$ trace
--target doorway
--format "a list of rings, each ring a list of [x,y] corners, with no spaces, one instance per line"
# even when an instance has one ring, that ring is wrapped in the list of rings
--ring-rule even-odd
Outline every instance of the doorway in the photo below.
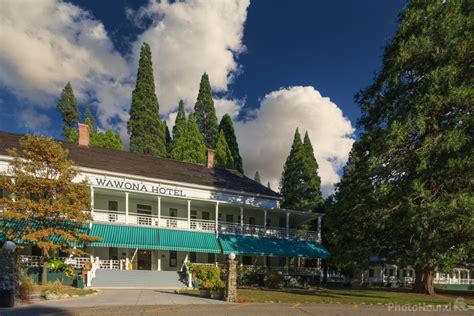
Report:
[[[152,257],[151,252],[152,251],[146,250],[139,250],[137,254],[137,266],[138,270],[151,270]]]

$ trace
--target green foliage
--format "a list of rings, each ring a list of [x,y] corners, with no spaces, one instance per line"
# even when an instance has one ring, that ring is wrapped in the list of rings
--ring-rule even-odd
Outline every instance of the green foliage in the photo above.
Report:
[[[295,132],[293,143],[291,149],[284,166],[282,177],[280,183],[280,191],[283,196],[284,200],[282,204],[282,208],[294,209],[298,210],[301,209],[301,204],[303,188],[301,181],[303,175],[304,153],[304,149],[298,127]]]
[[[218,167],[227,168],[231,168],[234,164],[233,158],[228,145],[225,138],[223,131],[221,131],[219,135],[219,138],[216,145],[215,154],[215,166]]]
[[[94,116],[91,111],[90,107],[88,105],[86,108],[84,120],[84,123],[88,125],[89,127],[90,132],[93,136],[93,134],[97,133],[97,128]]]
[[[255,182],[261,183],[260,175],[259,174],[258,169],[255,173],[254,177],[254,181],[257,181]]]
[[[223,131],[228,145],[231,152],[234,163],[233,169],[235,169],[242,173],[243,173],[242,159],[239,152],[239,148],[235,134],[232,120],[229,114],[225,114],[222,118],[219,127],[219,131]]]
[[[208,75],[204,73],[201,79],[199,92],[196,103],[194,108],[195,112],[195,118],[199,128],[203,136],[205,145],[209,148],[215,148],[219,133],[218,123],[212,95],[211,85],[210,84]]]
[[[180,137],[187,134],[186,133],[187,125],[185,112],[183,100],[180,100],[177,115],[175,120],[175,124],[173,127],[173,142],[175,142],[179,141]]]
[[[301,208],[305,210],[316,211],[323,205],[324,201],[321,192],[321,180],[318,174],[318,169],[319,167],[315,157],[313,149],[308,133],[306,131],[303,144],[304,154],[303,164],[302,181],[302,193]]]
[[[474,46],[472,31],[474,27],[474,3],[470,1],[428,1],[414,0],[407,5],[402,13],[398,30],[385,49],[382,68],[371,85],[358,93],[356,99],[361,107],[362,115],[359,124],[363,131],[351,154],[352,158],[336,195],[334,208],[326,219],[331,225],[331,230],[347,231],[357,240],[365,240],[358,247],[356,241],[351,252],[357,260],[363,260],[364,255],[391,255],[392,259],[413,266],[419,278],[414,286],[416,291],[433,293],[432,273],[437,266],[448,269],[472,259],[474,251],[474,204],[473,189],[474,167],[472,139],[473,131],[472,110],[474,106],[474,95],[472,69]],[[330,243],[337,247],[351,248],[347,245],[348,236],[340,238],[332,231]],[[336,217],[344,218],[349,224],[337,227]],[[351,259],[349,253],[346,261]]]
[[[221,278],[222,269],[213,265],[209,265],[191,264],[190,269],[191,274],[197,278],[200,289],[212,290],[216,290],[223,289],[225,285]]]
[[[284,284],[283,276],[277,271],[267,270],[264,276],[264,281],[265,287],[272,289],[282,289]]]
[[[191,113],[186,121],[184,121],[184,126],[182,119],[177,117],[177,122],[179,126],[173,130],[175,137],[173,137],[172,148],[170,156],[174,159],[186,162],[204,164],[206,160],[206,149],[203,138],[195,121],[194,115]]]
[[[123,150],[124,146],[121,140],[119,132],[115,132],[110,129],[109,129],[104,132],[99,132],[91,135],[90,144],[93,146],[99,147],[108,148],[119,150]]]
[[[139,64],[137,76],[136,86],[132,94],[132,102],[130,112],[130,118],[127,124],[128,131],[130,135],[130,151],[164,157],[167,156],[165,134],[165,129],[159,115],[159,106],[155,91],[155,86],[152,65],[152,58],[150,46],[145,42],[141,48]]]
[[[57,108],[61,114],[63,119],[63,130],[62,135],[64,140],[74,143],[78,141],[78,123],[80,115],[78,108],[77,100],[74,94],[71,84],[68,82],[62,91],[61,97],[59,99],[57,103]]]
[[[166,148],[168,155],[171,151],[171,145],[172,141],[170,131],[168,126],[166,122],[167,121],[164,121],[165,131],[165,138]]]
[[[59,258],[50,258],[48,261],[48,268],[52,271],[60,272],[64,272],[66,277],[72,278],[75,277],[75,270],[74,266],[65,263],[63,259]]]

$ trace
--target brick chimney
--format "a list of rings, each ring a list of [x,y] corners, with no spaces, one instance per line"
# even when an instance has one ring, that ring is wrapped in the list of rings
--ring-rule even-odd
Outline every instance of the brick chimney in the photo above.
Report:
[[[214,157],[215,151],[213,149],[209,149],[208,147],[207,152],[207,168],[213,168],[214,166]]]
[[[86,124],[80,123],[78,124],[79,128],[79,145],[80,145],[88,147],[90,143],[90,133],[89,126]]]

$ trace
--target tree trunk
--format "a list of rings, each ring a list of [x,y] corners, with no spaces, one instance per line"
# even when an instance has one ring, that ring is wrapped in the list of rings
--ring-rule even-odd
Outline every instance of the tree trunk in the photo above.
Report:
[[[423,269],[420,267],[415,266],[414,268],[415,272],[415,280],[412,288],[413,292],[419,293],[422,292],[423,284]]]
[[[47,251],[43,250],[42,251],[42,266],[41,283],[42,285],[46,285],[48,280],[48,255]]]
[[[417,272],[416,271],[415,282],[413,289],[414,292],[419,293],[427,294],[431,295],[435,293],[433,281],[434,268],[427,266],[428,267],[424,267],[421,271]],[[418,279],[421,277],[421,280]]]

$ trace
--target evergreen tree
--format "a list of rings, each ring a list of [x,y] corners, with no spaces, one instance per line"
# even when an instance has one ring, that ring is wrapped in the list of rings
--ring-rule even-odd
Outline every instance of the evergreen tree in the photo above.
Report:
[[[91,111],[90,107],[88,106],[87,105],[84,117],[84,123],[88,125],[90,130],[90,133],[93,134],[97,133],[97,128],[94,116]]]
[[[130,112],[130,118],[127,125],[130,136],[130,151],[164,157],[167,156],[166,148],[165,129],[159,117],[159,104],[155,92],[155,86],[152,65],[152,58],[150,46],[145,42],[141,48],[139,64],[137,76],[136,86],[132,94],[132,102]]]
[[[121,140],[120,135],[118,131],[115,132],[111,130],[113,129],[109,129],[104,132],[98,132],[91,135],[90,142],[91,146],[106,148],[116,149],[117,150],[123,150],[124,146]]]
[[[474,224],[473,189],[474,167],[472,137],[473,133],[472,111],[474,107],[472,65],[473,40],[468,30],[473,30],[474,3],[468,0],[450,1],[430,1],[414,0],[407,4],[401,15],[398,30],[385,49],[381,69],[370,86],[360,91],[356,98],[363,112],[358,125],[363,129],[358,144],[363,148],[358,155],[365,163],[354,164],[354,170],[349,176],[345,174],[335,202],[335,217],[344,218],[343,207],[347,209],[358,221],[347,220],[346,230],[366,241],[360,248],[354,249],[356,255],[363,253],[367,256],[382,256],[386,253],[392,254],[392,259],[413,266],[415,270],[415,281],[414,288],[415,292],[434,293],[433,276],[437,267],[447,271],[471,258],[474,251]],[[364,190],[349,203],[349,198],[358,184],[362,184]],[[365,232],[359,223],[372,223]],[[342,246],[344,240],[335,239],[335,246]]]
[[[261,183],[260,175],[259,174],[258,169],[255,173],[254,177],[254,181],[257,181],[255,182]]]
[[[239,148],[235,134],[232,120],[229,114],[225,114],[222,118],[219,125],[219,131],[223,131],[228,145],[233,157],[234,164],[233,168],[237,170],[242,173],[243,173],[242,159],[239,152]]]
[[[280,183],[280,190],[284,200],[282,204],[283,208],[302,210],[303,190],[304,189],[302,183],[304,164],[304,149],[298,127],[295,132],[293,143],[291,149],[284,166],[282,176]]]
[[[171,149],[171,145],[172,141],[170,131],[168,126],[166,122],[167,121],[164,121],[165,129],[165,134],[166,148],[168,153],[170,153]]]
[[[57,103],[57,108],[61,114],[64,122],[62,135],[63,139],[69,142],[73,143],[78,141],[78,124],[80,116],[78,108],[77,100],[74,94],[71,84],[68,82],[64,88],[63,88],[61,96]]]
[[[269,180],[267,184],[268,189],[272,190],[271,185]]]
[[[231,152],[225,138],[223,131],[221,131],[216,145],[215,154],[215,166],[217,167],[228,168],[232,168],[233,164],[234,164]]]
[[[215,109],[214,104],[212,97],[212,92],[210,83],[208,75],[204,73],[201,79],[199,92],[196,103],[194,108],[195,112],[195,118],[201,132],[203,136],[205,144],[208,148],[215,148],[217,140],[219,136],[218,122]]]
[[[303,186],[301,206],[302,209],[310,211],[315,211],[324,204],[324,200],[320,191],[321,184],[321,180],[318,174],[318,164],[316,160],[311,142],[307,131],[305,134],[303,146],[304,152],[304,167],[302,177]]]
[[[177,115],[175,120],[175,124],[173,127],[173,141],[180,138],[182,136],[181,135],[185,134],[186,126],[187,123],[185,113],[184,104],[183,100],[180,100]]]
[[[206,149],[202,135],[196,122],[193,114],[191,113],[186,121],[183,121],[185,125],[177,128],[176,131],[176,138],[173,138],[172,148],[170,156],[174,159],[186,162],[204,164],[206,160]],[[183,122],[177,117],[177,123],[182,124]]]

